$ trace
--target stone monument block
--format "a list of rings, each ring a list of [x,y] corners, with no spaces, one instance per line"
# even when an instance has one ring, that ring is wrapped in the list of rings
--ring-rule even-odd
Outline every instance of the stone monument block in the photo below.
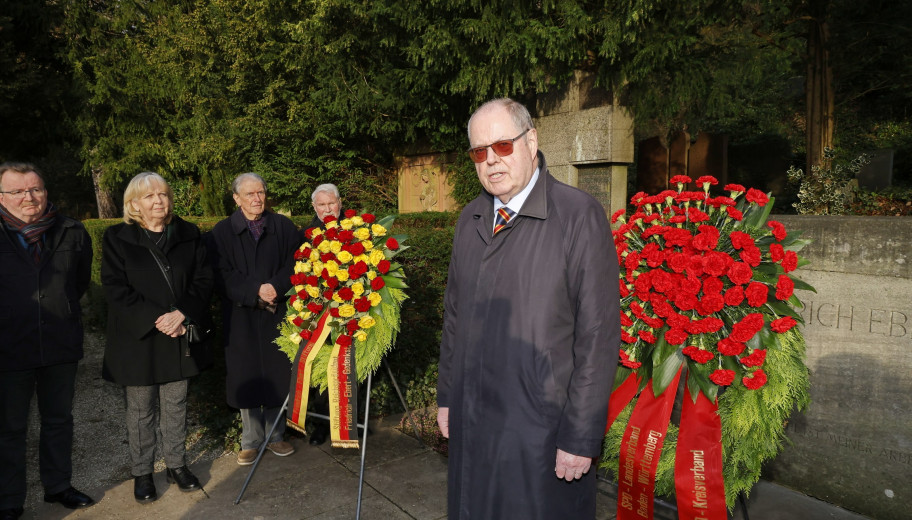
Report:
[[[811,404],[805,412],[792,414],[786,429],[791,444],[765,470],[768,477],[784,485],[842,507],[878,519],[908,518],[912,507],[912,297],[912,278],[908,258],[912,251],[912,219],[899,218],[794,216],[773,216],[791,231],[804,231],[804,237],[814,241],[801,252],[811,263],[795,273],[815,287],[816,293],[802,290],[797,293],[804,303],[802,331],[807,343],[807,359],[811,380]]]
[[[448,183],[447,169],[452,159],[439,154],[425,154],[401,158],[399,170],[399,180],[398,207],[400,213],[406,213],[426,211],[449,211],[457,208],[457,204],[453,199],[451,194],[452,190]]]

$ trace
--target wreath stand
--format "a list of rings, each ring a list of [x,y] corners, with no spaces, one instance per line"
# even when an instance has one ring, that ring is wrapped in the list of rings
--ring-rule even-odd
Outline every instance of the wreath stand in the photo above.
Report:
[[[364,467],[367,447],[368,423],[372,374],[368,373],[367,381],[366,398],[363,423],[357,423],[357,427],[363,429],[360,452],[360,463],[356,520],[360,520],[364,474]],[[389,366],[384,360],[385,365],[391,381],[401,402],[418,441],[424,446],[415,421],[399,387],[398,383]],[[239,504],[251,480],[266,449],[268,442],[263,442],[258,450],[257,456],[239,494],[234,502],[235,506]],[[288,394],[277,417],[265,439],[270,439],[279,422],[285,420],[284,414],[287,408],[290,397]],[[307,411],[306,415],[315,418],[328,421],[329,417],[325,415]]]

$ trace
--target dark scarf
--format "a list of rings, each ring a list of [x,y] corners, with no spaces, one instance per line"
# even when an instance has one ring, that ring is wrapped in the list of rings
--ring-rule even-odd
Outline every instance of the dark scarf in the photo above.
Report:
[[[57,209],[50,201],[45,212],[38,220],[28,224],[14,216],[2,205],[0,205],[0,214],[5,226],[9,229],[18,233],[23,236],[28,249],[37,265],[40,261],[43,245],[42,239],[45,232],[53,226],[56,220],[57,214]]]
[[[254,220],[249,220],[245,219],[248,229],[253,237],[255,241],[258,241],[262,234],[265,226],[265,213],[260,219]]]

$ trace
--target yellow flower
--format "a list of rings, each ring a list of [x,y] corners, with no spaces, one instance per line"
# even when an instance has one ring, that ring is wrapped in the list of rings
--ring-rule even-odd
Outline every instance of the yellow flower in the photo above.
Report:
[[[335,228],[339,226],[338,220],[335,220],[325,224],[325,226],[327,230]]]
[[[294,320],[295,320],[297,316],[293,314],[286,316],[287,321],[291,324],[294,325]]]
[[[305,289],[308,295],[313,298],[318,298],[320,294],[319,290],[317,287],[308,285]],[[295,307],[297,311],[298,310],[301,311],[302,309]],[[298,300],[294,303],[296,303],[301,300]]]
[[[351,218],[351,220],[354,226],[361,226],[365,223],[364,222],[361,216],[356,216]]]
[[[325,253],[329,252],[331,247],[330,241],[325,240],[320,243],[320,244],[317,248],[320,252]]]
[[[298,285],[294,286],[294,291],[297,293],[303,290],[304,290],[305,286],[303,285]]]
[[[319,276],[321,275],[324,268],[324,264],[323,263],[319,261],[315,261],[312,266],[312,270],[315,275]]]
[[[338,307],[340,317],[347,318],[352,317],[355,313],[355,309],[353,305],[349,304],[345,304]]]
[[[371,304],[371,306],[375,306],[379,304],[380,303],[382,299],[379,293],[377,292],[371,292],[367,297]]]
[[[364,247],[366,252],[367,251],[371,251],[374,247],[373,243],[371,241],[366,240],[361,242]]]
[[[376,323],[375,319],[369,315],[365,315],[358,322],[359,327],[363,329],[368,329],[374,326]]]
[[[331,260],[324,264],[324,267],[327,271],[330,276],[335,276],[337,272],[339,267],[337,263],[335,261]]]
[[[317,227],[315,228],[313,228],[312,235],[313,238],[316,238],[318,236],[323,234],[323,230],[321,228]]]
[[[388,230],[379,224],[372,224],[371,229],[372,233],[376,236],[384,236]]]
[[[295,263],[294,269],[294,273],[300,273],[305,272],[304,270],[304,266],[308,263],[299,261]]]
[[[333,253],[338,254],[342,249],[342,243],[337,241],[332,241],[330,244],[330,249]]]
[[[373,280],[375,279],[377,275],[376,271],[371,270],[366,273],[366,275],[369,280]]]
[[[354,335],[355,340],[359,341],[360,342],[364,342],[367,338],[367,333],[362,330],[358,330]]]
[[[385,257],[383,251],[378,249],[374,249],[376,250],[371,251],[369,256],[370,262],[373,266],[377,266]]]
[[[335,276],[341,282],[345,282],[349,280],[349,274],[347,270],[345,269],[338,269]]]
[[[342,251],[337,254],[337,258],[339,262],[343,264],[348,263],[352,260],[353,256],[347,251]]]
[[[367,240],[370,236],[370,232],[366,227],[362,227],[357,229],[353,232],[354,237],[360,240]]]
[[[311,262],[315,262],[319,261],[320,257],[319,251],[315,249],[313,249],[310,254],[309,259]]]
[[[299,299],[295,299],[295,300],[292,305],[293,308],[298,311],[302,311],[304,309],[304,305],[302,301]]]
[[[299,314],[302,319],[307,320],[311,319],[312,315],[313,314],[309,311],[304,311],[306,312],[302,312]]]
[[[350,219],[343,219],[340,223],[341,228],[345,230],[349,230],[352,229],[353,225],[353,221]]]
[[[352,284],[351,288],[353,292],[356,297],[360,297],[364,292],[364,285],[359,282]]]
[[[335,293],[334,291],[332,298],[332,300],[338,303],[342,303],[344,301],[343,300],[336,291]]]
[[[299,343],[303,340],[299,334],[295,333],[288,336],[289,339],[296,344],[301,344]]]
[[[364,254],[361,254],[354,258],[353,261],[355,263],[360,262],[364,262],[365,264],[369,263],[369,259],[368,255]]]

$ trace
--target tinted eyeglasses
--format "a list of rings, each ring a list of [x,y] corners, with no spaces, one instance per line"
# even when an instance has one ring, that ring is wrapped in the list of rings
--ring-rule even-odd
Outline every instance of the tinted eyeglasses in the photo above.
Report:
[[[508,156],[512,154],[514,150],[514,142],[524,136],[531,129],[527,129],[516,137],[515,138],[498,141],[486,146],[471,148],[468,151],[469,156],[474,163],[480,163],[486,160],[487,156],[487,149],[490,147],[497,156],[502,157]]]

